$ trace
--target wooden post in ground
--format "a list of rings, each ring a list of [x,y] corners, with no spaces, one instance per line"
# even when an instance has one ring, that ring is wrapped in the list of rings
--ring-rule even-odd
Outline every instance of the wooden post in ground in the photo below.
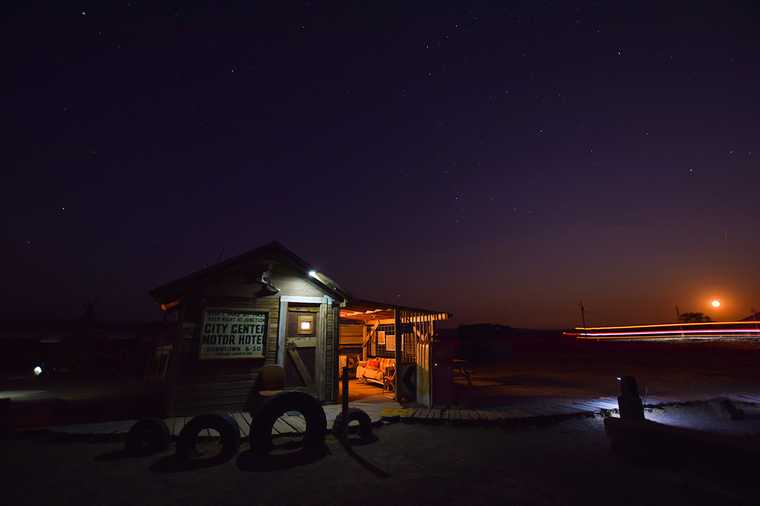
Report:
[[[346,416],[349,408],[349,368],[344,366],[342,373],[342,412],[344,416]]]
[[[636,379],[631,376],[622,376],[617,378],[620,386],[621,395],[618,398],[618,402],[620,415],[620,419],[628,421],[640,421],[645,419],[642,401],[639,394],[638,385]]]
[[[362,332],[362,361],[364,361],[368,360],[368,354],[367,350],[369,345],[368,342],[367,331],[366,326],[366,322],[362,326],[363,331]]]
[[[177,317],[176,334],[173,340],[173,344],[169,361],[165,384],[163,412],[163,416],[173,416],[175,412],[180,371],[180,365],[184,342],[184,319],[186,312],[186,301],[182,301],[177,308]]]
[[[395,340],[395,363],[394,386],[394,399],[398,400],[398,387],[400,375],[399,373],[401,364],[402,352],[401,348],[402,340],[401,334],[402,330],[400,312],[398,308],[394,308]]]
[[[582,301],[580,301],[579,305],[581,314],[582,326],[585,330],[586,327],[585,310],[585,308]]]

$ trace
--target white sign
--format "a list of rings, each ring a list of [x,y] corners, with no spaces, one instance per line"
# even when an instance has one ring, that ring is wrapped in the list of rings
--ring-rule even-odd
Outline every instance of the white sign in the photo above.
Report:
[[[267,312],[219,309],[206,309],[200,336],[200,349],[199,356],[200,360],[209,359],[230,359],[263,358],[267,332]]]
[[[386,351],[394,351],[396,350],[396,346],[395,335],[385,335],[386,339],[385,346]]]

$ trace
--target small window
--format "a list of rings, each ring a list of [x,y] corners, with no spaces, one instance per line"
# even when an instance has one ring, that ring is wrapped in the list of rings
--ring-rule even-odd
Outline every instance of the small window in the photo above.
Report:
[[[288,308],[286,327],[287,336],[295,338],[316,337],[319,324],[317,319],[320,306],[319,304],[297,304],[289,303]]]
[[[314,315],[302,315],[297,316],[297,333],[300,335],[314,335]]]

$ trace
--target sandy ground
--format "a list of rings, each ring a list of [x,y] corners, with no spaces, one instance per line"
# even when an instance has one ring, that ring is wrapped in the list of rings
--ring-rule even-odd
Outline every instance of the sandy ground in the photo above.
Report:
[[[468,386],[462,376],[455,377],[450,399],[439,404],[478,408],[519,406],[522,401],[534,402],[543,398],[568,398],[585,399],[618,395],[616,376],[633,374],[638,380],[646,402],[650,397],[655,404],[658,397],[668,399],[706,399],[730,393],[760,393],[760,377],[757,373],[757,365],[760,361],[760,343],[609,343],[577,342],[551,333],[538,336],[518,336],[509,339],[511,353],[481,353],[479,361],[473,361],[472,387]],[[160,403],[159,389],[154,385],[147,386],[138,380],[122,381],[98,379],[34,378],[30,376],[12,381],[0,381],[0,397],[12,397],[18,413],[28,409],[25,405],[53,399],[60,401],[52,414],[44,413],[29,417],[29,426],[37,426],[128,419],[156,412]],[[352,380],[351,401],[367,396],[389,396],[382,388],[372,385],[362,385]],[[147,392],[157,398],[148,402],[140,396]]]
[[[285,505],[362,504],[521,504],[532,505],[577,504],[711,504],[760,504],[760,484],[754,475],[756,462],[744,463],[728,454],[719,459],[698,455],[670,456],[668,465],[657,452],[643,462],[633,463],[611,454],[601,417],[580,418],[538,427],[469,427],[390,424],[377,429],[378,442],[347,448],[329,436],[326,455],[298,461],[288,458],[260,458],[243,447],[235,460],[213,467],[183,471],[174,465],[170,454],[128,459],[121,454],[122,442],[89,442],[79,439],[63,441],[50,435],[26,435],[21,439],[0,441],[0,463],[5,489],[1,504],[101,504],[105,505],[164,504],[203,505],[232,504]],[[617,394],[616,375],[635,374],[647,396],[712,398],[727,392],[760,392],[760,376],[756,374],[760,350],[756,346],[648,345],[585,345],[532,342],[529,346],[517,346],[509,356],[475,364],[472,388],[459,377],[455,392],[461,404],[477,406],[510,406],[525,400],[558,397],[584,398]],[[730,420],[717,402],[649,411],[648,418],[670,424],[744,434],[760,433],[760,408],[745,406],[747,417],[740,423]],[[73,386],[71,392],[61,390],[61,396],[84,403],[90,399]],[[47,390],[48,385],[37,384],[32,390]]]
[[[643,397],[676,399],[681,398],[707,399],[729,393],[748,392],[760,392],[760,377],[757,373],[757,365],[760,361],[760,345],[753,343],[730,344],[722,343],[576,343],[538,342],[528,345],[518,342],[510,354],[497,356],[484,355],[482,362],[473,364],[472,387],[468,387],[461,376],[455,378],[454,400],[456,404],[477,407],[513,405],[527,399],[534,400],[543,397],[588,398],[619,395],[616,377],[631,374],[637,378]]]
[[[170,454],[129,459],[120,456],[121,443],[56,441],[40,436],[18,440],[0,441],[5,488],[4,505],[75,504],[130,505],[139,504],[240,505],[411,504],[514,504],[537,505],[582,504],[640,504],[694,505],[758,504],[760,486],[754,476],[727,469],[727,463],[690,458],[672,467],[652,467],[656,456],[647,465],[633,464],[611,454],[600,417],[581,417],[543,427],[469,427],[390,424],[376,430],[378,441],[348,449],[329,436],[327,454],[315,460],[297,463],[286,460],[256,458],[245,446],[237,458],[216,467],[181,471],[172,468]]]

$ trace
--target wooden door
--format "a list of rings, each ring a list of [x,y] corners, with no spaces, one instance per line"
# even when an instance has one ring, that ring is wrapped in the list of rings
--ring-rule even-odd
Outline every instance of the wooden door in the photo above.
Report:
[[[298,387],[316,391],[316,363],[318,344],[318,337],[322,331],[320,317],[320,304],[304,304],[288,303],[287,313],[284,360],[285,367],[286,387]]]

